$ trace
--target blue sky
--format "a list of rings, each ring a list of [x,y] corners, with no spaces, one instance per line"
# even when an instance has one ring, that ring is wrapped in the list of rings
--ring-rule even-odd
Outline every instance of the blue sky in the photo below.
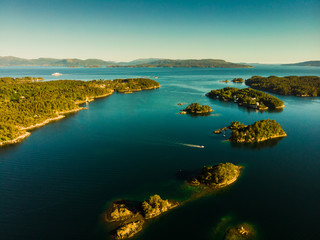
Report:
[[[75,1],[47,0],[0,0],[0,56],[15,56],[27,58],[49,57],[62,58],[100,58],[106,60],[126,61],[135,59],[152,57],[182,59],[191,58],[213,58],[236,62],[284,63],[320,59],[320,0],[283,0],[279,1],[237,0],[197,0],[146,1],[108,0]]]

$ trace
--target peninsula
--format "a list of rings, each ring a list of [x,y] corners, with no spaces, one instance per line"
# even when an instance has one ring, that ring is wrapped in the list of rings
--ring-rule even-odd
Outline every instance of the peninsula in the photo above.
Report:
[[[72,80],[62,80],[38,82],[40,78],[33,78],[29,77],[19,78],[12,78],[6,77],[0,79],[0,146],[20,142],[31,134],[26,131],[35,128],[40,127],[52,121],[58,120],[66,116],[65,114],[85,109],[84,107],[80,107],[79,104],[92,101],[96,98],[106,97],[110,95],[115,91],[123,93],[160,88],[160,84],[154,80],[142,78],[129,79],[103,80],[84,81]]]
[[[293,76],[281,77],[273,76],[267,77],[253,76],[245,81],[246,85],[247,85],[255,89],[265,90],[266,91],[282,95],[290,95],[302,97],[306,97],[313,96],[313,97],[320,96],[320,77],[314,76]]]
[[[229,139],[230,141],[239,143],[243,142],[247,143],[260,142],[271,139],[276,138],[283,137],[287,136],[286,132],[282,129],[281,125],[274,120],[266,119],[268,120],[261,120],[247,126],[237,121],[233,122],[232,121],[230,126],[226,128],[223,128],[223,130],[230,129],[231,131],[231,135]],[[219,130],[216,130],[215,133],[219,133]]]
[[[124,200],[113,202],[105,214],[105,220],[108,222],[114,222],[116,226],[114,230],[110,234],[116,239],[123,239],[132,237],[143,229],[143,226],[147,219],[154,218],[162,214],[175,207],[179,206],[179,203],[175,201],[164,200],[158,195],[153,195],[155,196],[150,196],[148,200],[141,202],[135,202]]]
[[[240,106],[242,106],[259,110],[278,109],[284,108],[284,102],[270,94],[259,91],[249,88],[240,89],[238,88],[227,87],[225,88],[216,90],[212,90],[205,95],[213,99],[217,99],[223,101],[227,101],[236,103]]]
[[[235,182],[238,178],[240,175],[241,166],[237,166],[231,163],[227,162],[228,163],[221,163],[217,165],[206,167],[205,165],[202,169],[202,170],[199,175],[191,178],[188,182],[188,184],[195,186],[199,186],[203,185],[203,186],[215,189],[217,189],[225,187]]]

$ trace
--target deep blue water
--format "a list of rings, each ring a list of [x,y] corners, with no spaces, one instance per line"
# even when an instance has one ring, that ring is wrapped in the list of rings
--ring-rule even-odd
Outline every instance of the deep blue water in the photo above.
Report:
[[[223,83],[218,81],[239,77],[246,78],[256,75],[264,76],[311,75],[320,76],[320,68],[304,67],[260,66],[249,69],[97,68],[7,67],[0,68],[0,76],[20,77],[24,76],[43,77],[47,80],[62,79],[92,80],[147,76],[159,76],[160,89],[129,94],[116,94],[90,103],[87,109],[33,131],[30,137],[20,144],[0,148],[0,238],[6,240],[109,239],[108,228],[102,220],[103,213],[111,201],[122,198],[142,201],[152,194],[159,194],[164,198],[185,200],[193,193],[176,174],[181,170],[185,172],[199,169],[203,166],[228,161],[245,167],[239,180],[228,188],[192,201],[152,221],[143,232],[133,239],[141,240],[155,239],[221,239],[221,233],[217,232],[217,226],[228,225],[245,221],[255,225],[260,239],[319,239],[320,187],[320,98],[304,98],[277,96],[285,102],[286,108],[281,112],[262,112],[249,111],[234,104],[215,101],[204,96],[208,91],[226,86],[245,87],[245,84]],[[256,145],[235,145],[223,141],[223,136],[211,134],[213,130],[223,127],[236,120],[249,124],[267,118],[274,119],[281,124],[288,135],[286,138]],[[176,114],[184,106],[177,106],[179,102],[208,104],[215,110],[213,115],[208,117],[194,117]],[[204,149],[188,147],[182,144],[205,145]],[[59,77],[51,77],[52,72],[64,73]]]

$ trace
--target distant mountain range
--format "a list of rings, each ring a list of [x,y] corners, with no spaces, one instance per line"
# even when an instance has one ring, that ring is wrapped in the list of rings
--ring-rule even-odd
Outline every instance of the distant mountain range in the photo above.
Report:
[[[176,68],[180,67],[211,68],[248,68],[253,67],[245,64],[240,64],[228,62],[218,59],[206,59],[194,60],[196,59],[181,60],[163,59],[155,58],[139,59],[128,62],[124,62],[106,61],[99,59],[88,59],[84,60],[78,59],[59,59],[49,58],[27,59],[20,58],[9,56],[4,57],[0,57],[0,66],[52,66],[75,67],[171,67]]]
[[[281,64],[284,66],[307,66],[320,67],[320,61],[304,61],[306,62],[302,62],[290,64]]]
[[[177,68],[181,67],[192,68],[192,67],[197,68],[251,68],[252,66],[247,65],[228,62],[218,59],[205,59],[197,60],[193,59],[181,60],[161,59],[159,60],[151,61],[147,63],[141,63],[134,65],[129,66],[132,67],[166,67]]]

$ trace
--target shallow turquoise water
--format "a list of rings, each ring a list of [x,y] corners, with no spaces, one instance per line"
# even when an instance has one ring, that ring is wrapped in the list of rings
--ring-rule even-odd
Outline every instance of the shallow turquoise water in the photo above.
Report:
[[[281,112],[262,113],[240,108],[236,105],[212,100],[203,95],[210,90],[227,86],[245,87],[244,84],[223,83],[219,81],[236,77],[248,78],[254,75],[268,76],[307,75],[320,75],[320,68],[302,67],[258,66],[252,69],[201,69],[131,68],[72,68],[16,67],[0,68],[0,76],[36,76],[51,80],[57,78],[50,76],[54,72],[64,73],[59,79],[108,79],[145,76],[159,76],[160,89],[129,94],[117,94],[89,103],[88,109],[71,115],[67,118],[33,131],[31,136],[19,145],[0,148],[0,239],[109,239],[107,228],[101,220],[101,215],[111,201],[122,198],[142,200],[155,193],[167,198],[184,200],[192,193],[177,176],[178,171],[193,171],[204,166],[228,161],[244,166],[243,174],[235,184],[224,190],[187,203],[150,223],[146,229],[134,239],[219,239],[214,229],[224,217],[234,222],[246,221],[254,224],[258,230],[260,239],[319,239],[320,165],[320,98],[302,98],[277,96],[285,102],[286,108]],[[267,118],[274,119],[282,125],[288,136],[281,140],[258,145],[234,145],[223,141],[222,135],[213,135],[212,131],[236,120],[248,123]],[[182,107],[176,104],[180,102],[187,103],[198,102],[212,106],[215,114],[208,117],[194,117],[176,114]],[[205,145],[204,149],[187,147],[182,144]]]

